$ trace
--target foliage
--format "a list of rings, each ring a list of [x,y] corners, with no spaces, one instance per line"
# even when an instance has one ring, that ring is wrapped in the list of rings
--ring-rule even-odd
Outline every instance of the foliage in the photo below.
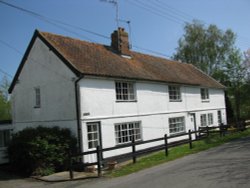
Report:
[[[244,53],[244,60],[240,51],[235,46],[236,34],[229,29],[225,31],[220,30],[214,25],[210,25],[207,27],[199,21],[195,21],[192,23],[187,23],[184,28],[185,32],[183,37],[179,41],[179,45],[176,54],[174,54],[174,59],[193,64],[197,67],[223,84],[227,87],[228,100],[226,102],[227,108],[232,106],[234,110],[234,117],[236,121],[242,118],[242,115],[246,116],[248,114],[250,115],[246,110],[249,110],[250,106],[246,106],[249,102],[249,98],[242,98],[242,96],[245,96],[246,86],[246,79],[250,80],[250,50]],[[230,114],[230,118],[233,119],[233,115],[229,108]]]
[[[247,131],[227,135],[224,137],[220,137],[218,134],[209,136],[209,137],[203,140],[197,141],[193,143],[193,149],[189,149],[189,148],[188,144],[183,145],[172,148],[171,149],[168,156],[166,157],[164,152],[163,151],[154,153],[150,155],[148,155],[144,157],[139,158],[135,164],[130,163],[114,170],[108,174],[106,175],[112,177],[117,177],[127,175],[154,166],[183,157],[187,155],[196,153],[214,147],[218,146],[225,143],[236,139],[245,137],[250,136],[250,129],[245,130]]]
[[[8,77],[3,77],[3,78],[0,82],[0,120],[10,120],[11,118],[11,106],[8,93],[9,82],[7,78]]]
[[[76,150],[76,140],[74,136],[72,136],[70,130],[66,129],[61,129],[58,127],[49,128],[40,126],[36,128],[27,128],[13,135],[13,137],[8,149],[9,156],[11,165],[18,171],[22,172],[27,175],[33,174],[34,175],[47,175],[54,172],[63,170],[67,168],[67,159],[68,153],[71,149],[72,152]]]
[[[200,69],[209,75],[213,76],[228,59],[231,52],[234,47],[236,36],[232,31],[228,29],[224,33],[222,30],[218,29],[216,25],[210,25],[207,27],[199,21],[194,21],[191,23],[187,23],[184,28],[184,35],[179,41],[179,45],[176,53],[173,58],[176,60],[180,60],[184,62],[193,64]]]

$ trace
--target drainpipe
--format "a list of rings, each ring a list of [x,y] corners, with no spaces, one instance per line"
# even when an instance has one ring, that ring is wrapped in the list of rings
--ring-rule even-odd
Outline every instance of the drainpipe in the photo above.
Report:
[[[78,147],[79,152],[82,152],[82,137],[81,128],[81,124],[80,120],[81,122],[80,107],[80,101],[79,97],[78,82],[85,76],[81,75],[80,75],[74,83],[75,85],[75,94],[76,110],[77,125]]]

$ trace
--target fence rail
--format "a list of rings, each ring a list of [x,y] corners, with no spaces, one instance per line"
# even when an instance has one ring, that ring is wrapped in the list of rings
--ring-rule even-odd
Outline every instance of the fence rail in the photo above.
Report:
[[[157,138],[144,141],[136,141],[132,136],[132,142],[125,144],[107,148],[102,148],[98,145],[95,150],[74,154],[69,154],[69,167],[70,179],[74,179],[73,168],[72,159],[79,157],[84,157],[85,155],[96,154],[97,162],[91,163],[84,163],[83,166],[85,167],[90,166],[97,165],[98,178],[101,176],[101,171],[102,165],[106,163],[111,160],[129,159],[129,158],[133,160],[133,163],[136,163],[138,157],[150,153],[162,150],[165,150],[165,155],[168,156],[169,148],[174,147],[185,144],[189,144],[189,148],[192,149],[193,147],[193,142],[200,140],[207,137],[212,133],[218,133],[222,136],[225,136],[226,132],[230,132],[228,131],[229,126],[223,124],[219,126],[205,127],[201,127],[196,131],[192,131],[190,130],[186,133],[168,136],[166,133],[163,137]],[[106,158],[103,158],[103,152],[111,151],[119,149],[123,149],[124,148],[131,148],[131,152],[119,155]],[[144,149],[136,150],[136,146],[151,143],[159,142],[160,141],[164,141],[164,144],[155,145]],[[174,138],[182,137],[187,135],[187,138],[181,140],[169,142],[169,141]],[[243,124],[239,126],[238,125],[237,130],[245,130],[245,124]],[[195,139],[191,139],[193,134],[195,134]]]

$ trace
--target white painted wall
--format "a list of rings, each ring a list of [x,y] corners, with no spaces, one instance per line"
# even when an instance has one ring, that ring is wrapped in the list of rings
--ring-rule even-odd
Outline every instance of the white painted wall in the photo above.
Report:
[[[81,109],[83,143],[83,150],[86,151],[88,150],[86,123],[100,121],[101,123],[103,147],[106,148],[116,146],[114,124],[118,123],[127,122],[141,121],[142,129],[142,136],[143,140],[147,140],[162,137],[166,134],[169,134],[168,119],[172,117],[185,117],[186,131],[194,129],[191,119],[190,113],[196,113],[196,124],[198,128],[200,125],[200,115],[206,113],[213,113],[214,125],[218,125],[217,114],[217,110],[221,110],[222,114],[223,122],[226,123],[224,91],[219,89],[209,89],[210,97],[209,102],[201,102],[200,88],[195,86],[181,86],[182,96],[182,102],[169,102],[168,89],[167,84],[136,82],[135,85],[137,98],[137,102],[116,102],[115,87],[115,81],[110,79],[105,79],[85,78],[80,81]],[[130,152],[131,148],[119,150],[104,153],[104,157],[120,154],[123,152]],[[85,157],[85,161],[94,161],[96,157],[92,155]],[[151,146],[155,144],[150,144],[139,147],[143,148]]]
[[[13,123],[16,132],[24,128],[30,126],[36,126],[40,125],[45,126],[52,126],[69,127],[76,135],[76,120],[75,103],[74,82],[72,79],[76,77],[66,65],[38,38],[37,38],[32,48],[23,68],[19,77],[18,85],[16,84],[12,93],[12,102]],[[41,108],[34,108],[35,104],[35,94],[34,87],[40,87],[41,95]]]

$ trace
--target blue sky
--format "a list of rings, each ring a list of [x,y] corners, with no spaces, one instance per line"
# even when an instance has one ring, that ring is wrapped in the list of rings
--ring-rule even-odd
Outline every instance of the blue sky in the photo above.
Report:
[[[236,45],[243,52],[250,48],[250,26],[249,22],[250,14],[250,0],[151,0],[118,0],[119,14],[119,19],[130,21],[131,30],[130,37],[132,42],[133,50],[152,54],[151,50],[160,54],[153,54],[157,56],[161,54],[168,56],[172,56],[178,44],[178,40],[183,34],[183,27],[185,22],[191,22],[194,18],[203,21],[205,25],[212,24],[216,24],[220,29],[225,30],[229,28],[233,30],[238,36]],[[0,0],[0,53],[1,57],[0,66],[0,78],[4,75],[3,71],[10,75],[14,75],[33,34],[35,29],[59,34],[93,42],[109,45],[111,41],[104,37],[97,36],[72,27],[60,28],[43,20],[45,19],[51,23],[51,19],[58,20],[108,37],[116,29],[117,25],[115,20],[116,10],[114,5],[100,0],[4,0]],[[36,17],[33,15],[5,5],[2,1],[36,13],[45,17]],[[124,27],[128,31],[128,24],[120,21],[119,26]],[[148,50],[142,50],[143,48]]]

